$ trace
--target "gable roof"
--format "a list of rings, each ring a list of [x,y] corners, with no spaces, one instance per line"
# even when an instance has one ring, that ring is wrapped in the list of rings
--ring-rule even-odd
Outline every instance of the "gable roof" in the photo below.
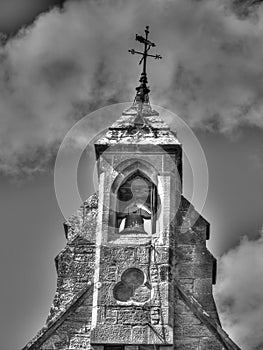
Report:
[[[22,350],[30,350],[37,349],[49,338],[53,333],[65,320],[70,313],[75,311],[76,308],[81,304],[83,300],[88,294],[93,292],[93,283],[90,283],[81,289],[63,309],[40,330],[37,334]],[[193,313],[211,332],[220,342],[226,350],[241,350],[230,338],[226,332],[222,328],[204,309],[192,295],[188,292],[186,292],[176,281],[175,285],[178,293],[180,297],[183,301]]]

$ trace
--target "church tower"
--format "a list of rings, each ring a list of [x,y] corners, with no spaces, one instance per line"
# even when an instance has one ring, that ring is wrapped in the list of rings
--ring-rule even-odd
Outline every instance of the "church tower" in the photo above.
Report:
[[[133,54],[140,54],[143,70],[134,102],[120,117],[95,143],[95,151],[98,164],[99,190],[84,202],[77,214],[70,217],[64,225],[67,244],[55,259],[58,277],[56,294],[46,324],[35,337],[22,350],[90,350],[206,350],[239,350],[221,327],[211,288],[216,281],[216,260],[206,247],[206,242],[209,238],[209,224],[182,195],[182,146],[175,134],[150,105],[146,71],[147,57],[162,58],[158,55],[150,55],[149,50],[156,45],[148,39],[149,30],[146,26],[145,37],[136,34],[136,40],[144,45],[144,51],[129,50]]]

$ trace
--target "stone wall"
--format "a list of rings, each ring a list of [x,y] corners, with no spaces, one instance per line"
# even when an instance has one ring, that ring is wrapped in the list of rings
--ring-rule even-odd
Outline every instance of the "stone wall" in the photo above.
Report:
[[[139,239],[132,245],[106,245],[101,246],[100,277],[101,285],[99,290],[97,324],[91,335],[92,343],[97,344],[108,344],[112,343],[127,344],[161,344],[165,342],[172,344],[172,323],[173,321],[171,305],[168,301],[173,299],[170,275],[170,252],[168,246],[152,246],[150,240],[148,244],[140,244]],[[136,287],[127,300],[123,301],[115,297],[114,292],[114,288],[120,284],[124,289],[126,286],[123,277],[127,270],[136,269],[143,272],[144,278]]]
[[[82,206],[78,211],[76,215],[71,216],[67,222],[64,225],[66,237],[68,241],[66,246],[58,255],[55,259],[57,274],[57,288],[51,308],[48,317],[47,322],[51,321],[61,310],[63,310],[66,306],[81,289],[88,283],[92,283],[94,278],[95,252],[96,223],[98,207],[98,199],[97,194],[93,194],[88,200],[84,202]]]
[[[183,197],[182,198],[181,205],[177,215],[176,240],[175,252],[176,260],[174,277],[183,287],[187,291],[201,304],[205,311],[209,313],[217,322],[220,322],[214,300],[212,287],[216,282],[216,260],[206,247],[206,240],[209,239],[209,223],[198,214],[190,203]]]

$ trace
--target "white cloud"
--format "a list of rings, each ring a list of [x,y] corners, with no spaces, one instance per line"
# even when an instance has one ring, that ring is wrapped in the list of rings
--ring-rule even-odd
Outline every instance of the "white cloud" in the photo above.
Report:
[[[215,296],[218,305],[223,326],[240,346],[245,349],[258,350],[263,348],[263,256],[263,228],[260,237],[255,240],[250,240],[244,236],[239,246],[225,254],[219,261],[219,273]]]

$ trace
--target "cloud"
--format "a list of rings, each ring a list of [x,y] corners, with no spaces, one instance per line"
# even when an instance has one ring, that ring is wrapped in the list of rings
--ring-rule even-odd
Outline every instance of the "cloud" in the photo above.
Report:
[[[263,107],[263,72],[262,68],[263,52],[263,20],[261,8],[258,6],[258,18],[252,21],[249,16],[242,20],[232,12],[229,2],[184,0],[170,1],[146,0],[129,2],[121,1],[67,1],[62,10],[55,8],[37,18],[32,26],[22,29],[17,36],[8,40],[0,49],[0,171],[11,174],[33,173],[44,169],[54,154],[58,145],[68,129],[84,114],[110,103],[132,101],[140,70],[137,65],[137,58],[128,54],[127,49],[139,46],[134,40],[135,32],[142,33],[146,23],[150,25],[152,38],[158,45],[158,52],[164,57],[162,61],[149,63],[152,102],[171,109],[187,120],[191,126],[205,128],[222,132],[228,132],[240,126],[249,125],[263,127],[262,111]]]
[[[239,246],[231,250],[222,257],[219,262],[219,273],[215,296],[219,310],[221,319],[223,326],[240,346],[245,349],[258,350],[263,348],[263,296],[262,292],[263,288],[263,227],[260,236],[257,240],[250,240],[246,237],[243,238]]]

